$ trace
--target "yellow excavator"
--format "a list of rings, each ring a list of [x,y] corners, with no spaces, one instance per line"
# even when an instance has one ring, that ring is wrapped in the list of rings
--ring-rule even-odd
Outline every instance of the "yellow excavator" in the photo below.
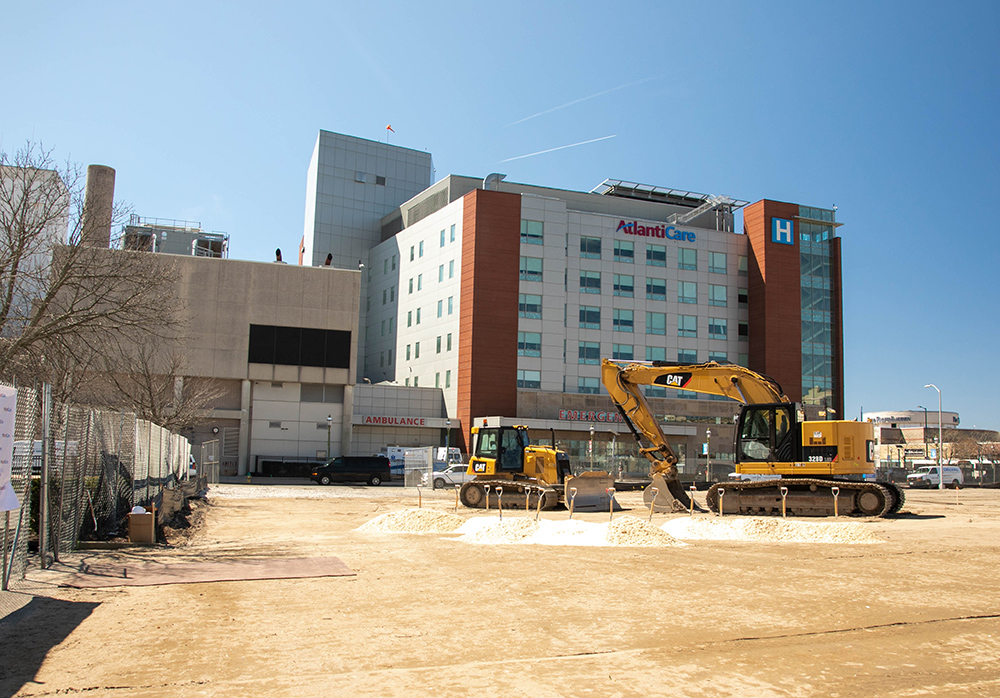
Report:
[[[804,421],[800,407],[790,402],[774,380],[737,365],[712,362],[688,365],[665,362],[620,362],[603,359],[601,380],[651,465],[651,482],[644,494],[645,501],[659,511],[684,511],[692,505],[680,482],[676,465],[677,458],[642,393],[641,386],[656,386],[727,397],[743,404],[737,422],[734,448],[736,473],[747,480],[712,483],[705,498],[710,509],[716,512],[760,515],[784,513],[805,516],[855,515],[884,517],[898,513],[905,501],[904,491],[893,482],[875,482],[874,429],[870,423],[853,421]]]
[[[554,431],[551,446],[531,443],[527,426],[488,426],[485,419],[482,425],[471,428],[472,444],[471,455],[467,473],[476,477],[462,485],[459,495],[463,505],[472,508],[531,508],[552,509],[560,505],[583,511],[621,509],[613,499],[614,477],[607,472],[593,471],[572,475],[568,454],[555,448]]]

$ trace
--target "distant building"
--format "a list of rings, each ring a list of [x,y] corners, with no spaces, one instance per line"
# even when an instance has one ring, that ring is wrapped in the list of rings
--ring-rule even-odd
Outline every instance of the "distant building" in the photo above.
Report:
[[[228,258],[229,235],[225,233],[203,231],[200,223],[187,221],[153,218],[144,218],[133,214],[123,232],[123,248],[132,250],[201,257]]]

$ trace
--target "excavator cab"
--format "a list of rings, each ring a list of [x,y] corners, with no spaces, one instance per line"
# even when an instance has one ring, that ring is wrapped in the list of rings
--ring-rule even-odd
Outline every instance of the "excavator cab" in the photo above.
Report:
[[[797,418],[798,413],[797,406],[789,403],[745,405],[741,412],[737,428],[737,436],[736,463],[749,462],[789,462],[801,460],[799,455],[801,440],[798,436],[800,428]]]

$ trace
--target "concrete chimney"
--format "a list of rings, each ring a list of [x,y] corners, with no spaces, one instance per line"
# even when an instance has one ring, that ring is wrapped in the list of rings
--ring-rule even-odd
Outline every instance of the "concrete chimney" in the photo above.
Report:
[[[81,234],[81,246],[109,248],[110,244],[115,180],[115,172],[113,168],[101,165],[90,165],[88,169]]]

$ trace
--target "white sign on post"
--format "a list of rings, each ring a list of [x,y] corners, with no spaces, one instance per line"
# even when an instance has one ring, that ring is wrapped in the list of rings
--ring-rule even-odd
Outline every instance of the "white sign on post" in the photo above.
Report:
[[[20,505],[11,483],[12,466],[17,394],[16,389],[8,386],[0,386],[0,511],[11,511],[19,509]]]

